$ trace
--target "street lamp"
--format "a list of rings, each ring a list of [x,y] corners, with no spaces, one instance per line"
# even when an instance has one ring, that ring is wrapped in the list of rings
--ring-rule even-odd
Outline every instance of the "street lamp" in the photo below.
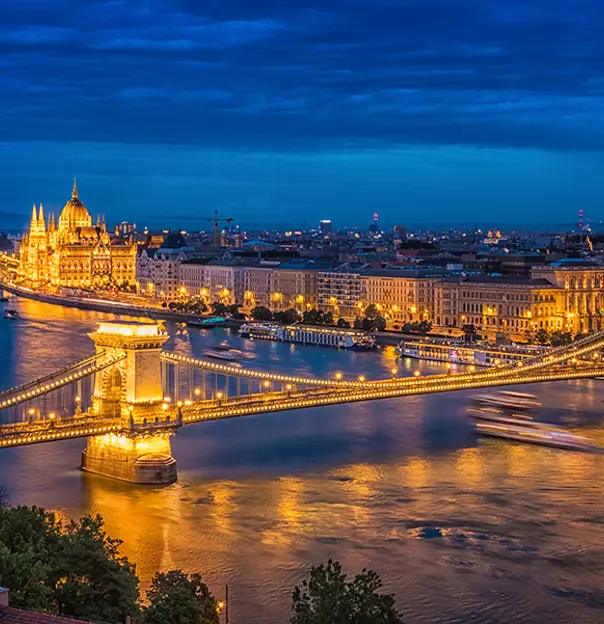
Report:
[[[342,374],[341,372],[337,372],[335,375],[336,380],[338,380],[338,381],[342,379]]]

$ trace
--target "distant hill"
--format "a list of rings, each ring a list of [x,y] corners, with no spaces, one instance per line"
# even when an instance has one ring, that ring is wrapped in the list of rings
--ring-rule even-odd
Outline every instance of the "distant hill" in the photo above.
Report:
[[[11,233],[15,233],[21,231],[27,227],[28,221],[27,216],[6,212],[0,210],[0,232]]]

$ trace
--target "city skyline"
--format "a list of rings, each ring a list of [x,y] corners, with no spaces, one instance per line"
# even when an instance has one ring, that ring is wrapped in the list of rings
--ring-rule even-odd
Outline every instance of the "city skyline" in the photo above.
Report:
[[[435,0],[419,3],[380,1],[368,13],[363,3],[301,1],[283,6],[267,1],[213,3],[200,9],[193,3],[77,3],[67,0],[25,3],[5,9],[0,32],[3,70],[1,79],[4,107],[0,211],[26,215],[33,202],[62,204],[67,182],[76,174],[88,204],[114,222],[127,218],[143,223],[165,212],[207,215],[217,208],[239,221],[278,222],[284,213],[314,224],[322,218],[363,224],[374,210],[384,222],[475,222],[494,212],[505,223],[571,222],[580,207],[597,222],[603,197],[603,86],[597,70],[604,50],[598,31],[604,8],[594,0],[585,0],[580,11],[538,0],[528,5],[509,0],[490,4],[471,0],[451,4]]]

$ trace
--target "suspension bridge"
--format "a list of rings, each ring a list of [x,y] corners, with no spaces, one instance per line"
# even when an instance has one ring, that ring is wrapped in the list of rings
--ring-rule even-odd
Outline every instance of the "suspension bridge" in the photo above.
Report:
[[[604,376],[604,364],[599,356],[604,344],[604,331],[589,336],[568,346],[549,351],[539,357],[513,365],[478,371],[415,377],[397,377],[375,380],[334,378],[328,379],[268,372],[232,364],[224,364],[164,350],[168,337],[159,323],[103,322],[89,335],[95,347],[94,354],[43,377],[0,392],[0,449],[75,438],[88,438],[82,457],[82,470],[134,483],[171,483],[177,478],[176,462],[172,456],[170,439],[180,427],[204,421],[319,406],[497,386]]]

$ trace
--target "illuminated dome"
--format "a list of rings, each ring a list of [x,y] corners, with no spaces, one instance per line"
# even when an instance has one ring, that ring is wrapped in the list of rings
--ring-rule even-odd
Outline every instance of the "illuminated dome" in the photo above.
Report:
[[[88,227],[92,226],[92,219],[85,205],[79,200],[76,182],[74,178],[74,184],[71,199],[67,202],[63,208],[59,218],[59,229],[64,229],[82,227]]]

